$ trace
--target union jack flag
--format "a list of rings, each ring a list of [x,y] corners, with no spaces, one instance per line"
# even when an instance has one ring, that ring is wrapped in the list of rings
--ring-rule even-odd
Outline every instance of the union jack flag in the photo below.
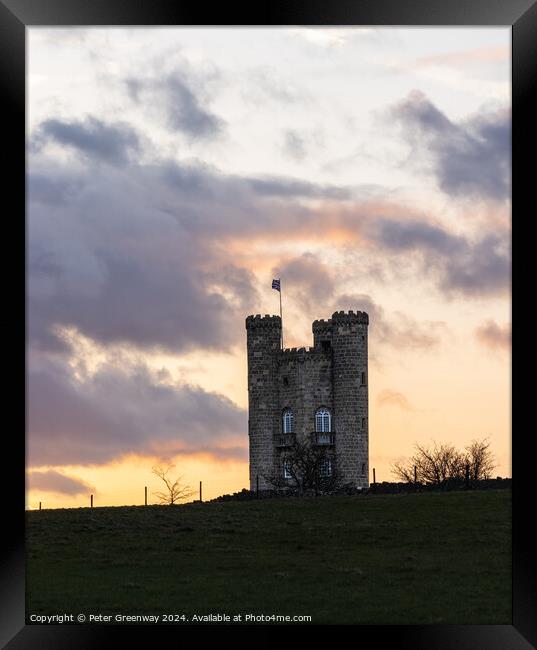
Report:
[[[281,291],[280,284],[280,279],[273,279],[272,282],[272,289],[274,289],[278,291]]]

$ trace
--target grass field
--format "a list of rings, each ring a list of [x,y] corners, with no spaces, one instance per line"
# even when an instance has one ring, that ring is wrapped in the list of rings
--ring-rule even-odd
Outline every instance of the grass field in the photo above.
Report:
[[[391,624],[511,624],[511,492],[507,490],[489,491],[267,500],[166,506],[93,508],[33,511],[27,513],[27,615],[68,613],[139,614],[264,614],[311,615],[312,623]]]

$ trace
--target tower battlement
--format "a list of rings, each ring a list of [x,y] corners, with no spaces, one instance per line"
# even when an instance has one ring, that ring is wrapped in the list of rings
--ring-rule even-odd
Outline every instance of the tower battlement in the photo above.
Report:
[[[323,331],[331,331],[332,323],[332,319],[317,319],[312,324],[312,330],[314,334],[319,333]]]
[[[302,347],[294,347],[290,348],[285,348],[281,351],[283,355],[292,353],[305,354],[310,350],[310,348]]]
[[[246,319],[246,329],[259,328],[281,328],[281,320],[280,316],[265,314],[267,315],[262,316],[259,314],[254,315],[249,315]]]
[[[369,317],[366,312],[358,311],[355,312],[351,310],[347,312],[343,311],[338,311],[333,313],[331,319],[332,323],[351,322],[359,323],[368,325],[369,321]]]
[[[315,360],[322,351],[321,349],[314,347],[302,347],[298,348],[285,348],[280,350],[279,357],[282,361],[293,359],[308,360],[313,359]]]

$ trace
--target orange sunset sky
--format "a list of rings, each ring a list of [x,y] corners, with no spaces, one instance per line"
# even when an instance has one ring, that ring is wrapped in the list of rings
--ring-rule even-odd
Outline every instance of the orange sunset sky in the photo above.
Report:
[[[196,488],[202,480],[204,499],[248,487],[246,315],[279,313],[279,294],[271,289],[272,277],[281,277],[285,346],[311,346],[311,322],[341,309],[365,310],[369,315],[370,466],[378,480],[394,480],[390,465],[413,454],[414,443],[450,442],[461,448],[477,438],[489,437],[498,465],[494,474],[511,477],[510,378],[511,95],[510,74],[510,28],[279,28],[28,28],[28,223],[27,507],[78,507],[95,495],[95,505],[141,504],[148,485],[151,503],[160,485],[150,471],[154,464],[175,464],[175,473]]]

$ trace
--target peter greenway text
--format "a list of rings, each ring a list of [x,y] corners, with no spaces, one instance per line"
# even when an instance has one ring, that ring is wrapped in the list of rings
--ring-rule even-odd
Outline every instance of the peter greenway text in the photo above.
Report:
[[[137,615],[121,614],[81,613],[79,614],[66,614],[44,615],[30,614],[29,619],[30,623],[47,624],[84,623],[144,623],[148,624],[191,623],[264,623],[279,622],[277,623],[312,622],[312,617],[308,615],[255,614],[222,614],[218,613],[189,615],[168,613],[164,614]]]

